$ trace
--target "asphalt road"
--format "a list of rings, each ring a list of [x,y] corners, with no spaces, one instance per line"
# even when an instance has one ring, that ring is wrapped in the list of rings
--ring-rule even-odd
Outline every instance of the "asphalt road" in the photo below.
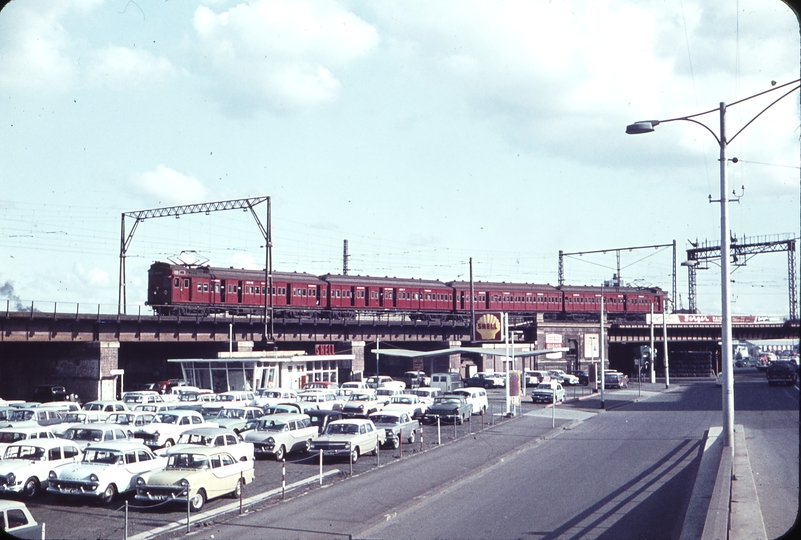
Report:
[[[193,517],[193,530],[200,530],[204,538],[376,538],[678,538],[699,458],[700,443],[707,427],[721,424],[721,391],[711,381],[675,382],[665,392],[664,383],[644,384],[640,401],[636,383],[630,389],[606,391],[606,411],[601,411],[598,395],[559,406],[554,410],[524,401],[521,416],[507,421],[496,414],[486,417],[483,431],[480,416],[463,426],[441,426],[438,445],[436,426],[425,426],[423,446],[405,447],[402,458],[397,450],[358,460],[351,477],[348,462],[325,462],[325,471],[339,470],[320,488],[316,482],[289,492],[283,501],[279,494],[246,508],[246,514],[239,516],[236,508],[224,516],[212,516],[213,511],[234,502],[230,499],[209,502],[203,514]],[[792,525],[798,508],[798,388],[768,387],[762,372],[738,369],[735,379],[735,423],[743,424],[769,538],[778,537]],[[107,507],[47,495],[28,505],[38,520],[47,522],[48,538],[121,538],[124,524],[123,499]],[[138,509],[130,498],[129,535],[186,519],[183,508]],[[257,482],[247,490],[246,497],[281,487],[281,465],[270,460],[257,462]],[[315,459],[303,456],[288,456],[287,483],[314,476],[320,469]],[[494,413],[503,412],[503,390],[490,391]],[[568,397],[586,395],[585,388],[568,388]],[[183,537],[184,525],[160,537]]]

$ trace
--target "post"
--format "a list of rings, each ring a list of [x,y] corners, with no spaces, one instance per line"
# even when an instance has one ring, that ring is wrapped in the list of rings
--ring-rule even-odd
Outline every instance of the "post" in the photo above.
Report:
[[[662,321],[663,325],[663,349],[664,353],[665,375],[665,389],[669,388],[669,366],[668,349],[667,330],[666,319],[666,315],[663,308]]]
[[[124,523],[124,540],[128,540],[128,518],[129,504],[127,500],[125,501],[125,505],[124,516],[125,514]],[[43,537],[44,539],[44,534]]]
[[[502,321],[505,349],[505,355],[504,360],[505,368],[504,370],[507,382],[505,385],[505,416],[508,416],[510,412],[510,396],[508,380],[509,376],[509,354],[510,356],[509,347],[509,313],[502,313]]]
[[[471,341],[475,343],[475,314],[474,291],[473,270],[472,257],[470,257],[469,262],[470,284],[470,302],[471,324]]]
[[[726,105],[721,101],[720,106],[720,157],[719,161],[720,173],[721,239],[721,300],[722,322],[722,358],[724,376],[723,387],[723,406],[724,446],[733,449],[734,441],[734,410],[732,348],[732,328],[730,308],[730,239],[728,209],[727,147],[725,124]]]
[[[556,394],[556,389],[557,388],[553,387],[552,398],[552,429],[555,428],[555,420]]]
[[[651,304],[650,317],[650,334],[649,357],[649,362],[650,366],[649,370],[650,376],[650,383],[654,385],[656,381],[655,364],[655,360],[654,355],[655,351],[654,344],[654,332],[653,309],[653,304]]]
[[[375,372],[376,377],[381,374],[380,373],[380,369],[379,371],[380,363],[379,365],[380,359],[379,353],[380,343],[380,338],[376,337],[376,346],[375,350],[376,360],[376,374]],[[376,378],[376,388],[378,385],[378,378]]]
[[[438,415],[437,420],[437,445],[440,446],[441,444],[441,427],[440,418]]]
[[[600,309],[600,332],[599,347],[600,369],[601,391],[601,408],[605,410],[605,342],[604,313],[603,290],[602,286]]]
[[[186,489],[187,505],[187,519],[186,534],[190,533],[190,521],[191,505],[190,488],[188,484],[185,489]]]
[[[286,461],[284,457],[282,460],[282,499],[285,498],[286,480]]]
[[[323,484],[323,452],[322,448],[319,452],[319,485],[322,486]]]
[[[239,483],[240,481],[239,498],[239,514],[241,515],[243,512],[243,502],[244,486],[243,471],[240,471],[240,478]]]

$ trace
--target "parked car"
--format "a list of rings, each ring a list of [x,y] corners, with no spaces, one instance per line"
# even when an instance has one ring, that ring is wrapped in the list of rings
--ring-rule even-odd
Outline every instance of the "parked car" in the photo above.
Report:
[[[217,394],[216,401],[219,402],[232,405],[245,406],[255,406],[256,402],[256,395],[250,391],[228,391]]]
[[[366,383],[369,388],[376,389],[385,385],[385,384],[393,381],[392,377],[388,376],[383,376],[377,375],[379,376],[372,376],[367,379]]]
[[[421,387],[409,392],[413,394],[417,395],[426,406],[427,407],[433,404],[434,398],[442,393],[441,389],[436,387]]]
[[[550,376],[547,371],[541,370],[525,370],[526,384],[527,387],[534,387],[538,384],[547,380],[550,380]]]
[[[100,413],[94,412],[79,411],[70,413],[63,417],[63,422],[49,426],[55,436],[62,437],[69,428],[88,424],[102,422]]]
[[[18,501],[4,500],[0,500],[0,531],[11,536],[11,537],[23,540],[44,539],[44,524],[37,523],[24,503]]]
[[[468,419],[469,422],[472,412],[472,406],[468,403],[463,395],[449,394],[445,394],[441,396],[435,397],[432,405],[428,407],[424,420],[434,422],[438,419],[455,422],[461,424]]]
[[[264,415],[287,413],[310,413],[317,409],[309,409],[305,411],[299,403],[283,403],[272,406],[266,406],[262,408]],[[246,424],[246,429],[251,429],[250,423]],[[325,410],[325,409],[318,409],[320,410]]]
[[[352,381],[350,382],[346,382],[342,384],[339,390],[367,390],[370,388],[365,381]]]
[[[587,370],[575,370],[570,373],[578,378],[578,384],[585,386],[589,386],[589,374]]]
[[[122,397],[122,401],[130,408],[137,405],[155,403],[163,403],[164,401],[162,397],[158,392],[152,391],[137,391],[133,392],[125,392]]]
[[[9,413],[7,421],[0,424],[0,428],[12,426],[14,427],[31,426],[50,426],[61,423],[64,417],[63,413],[57,410],[35,407],[29,408],[17,408]]]
[[[798,379],[798,374],[797,367],[794,362],[786,361],[774,361],[767,367],[766,374],[767,380],[770,386],[781,384],[795,385]]]
[[[389,413],[397,414],[400,412],[405,412],[409,414],[412,419],[421,419],[425,416],[428,406],[420,397],[414,394],[398,394],[391,397],[389,403],[383,407],[383,411]]]
[[[262,409],[258,407],[246,406],[248,407],[224,407],[212,421],[221,427],[230,429],[237,433],[244,430],[247,423],[253,420],[260,418],[264,413]]]
[[[610,373],[605,371],[605,379],[604,384],[605,388],[627,388],[629,380],[628,376],[619,372]]]
[[[351,395],[342,408],[343,414],[347,417],[361,417],[366,418],[371,414],[382,409],[385,403],[377,397],[372,390],[368,392],[356,392]]]
[[[191,446],[203,446],[223,448],[229,452],[238,460],[255,460],[254,445],[244,440],[242,436],[229,429],[220,427],[199,427],[190,429],[181,434],[173,447],[164,448],[155,452],[159,455],[166,455],[172,452],[171,448],[175,448],[175,452],[183,450],[189,452]],[[188,448],[179,448],[184,446]]]
[[[466,401],[471,405],[472,414],[484,414],[488,408],[488,399],[486,391],[484,388],[473,388],[469,387],[467,388],[455,389],[452,393],[456,395],[460,395],[464,396]]]
[[[131,431],[131,436],[133,436],[133,430],[137,429],[154,421],[156,417],[154,413],[142,411],[128,411],[130,412],[113,413],[107,418],[106,423],[120,425]]]
[[[369,453],[376,455],[379,445],[384,444],[386,436],[384,430],[377,430],[372,421],[368,419],[355,419],[345,419],[331,422],[322,434],[312,440],[309,451],[316,452],[322,451],[324,457],[350,457],[351,462],[356,462],[360,456]]]
[[[101,415],[103,422],[111,414],[115,412],[126,412],[130,410],[128,406],[123,401],[109,400],[99,400],[86,403],[83,407],[83,411],[90,411],[95,412]]]
[[[106,444],[112,441],[126,441],[130,440],[130,436],[127,430],[124,430],[119,424],[95,423],[74,426],[65,431],[62,437],[67,440],[73,441],[83,450],[90,446],[101,444]]]
[[[40,385],[35,388],[29,401],[42,403],[56,401],[69,401],[78,402],[79,400],[77,394],[70,394],[63,385]]]
[[[370,415],[370,419],[378,430],[385,430],[385,440],[384,444],[396,450],[400,445],[402,440],[410,444],[415,442],[417,433],[420,428],[419,422],[411,418],[411,415],[407,412],[390,412],[382,411]]]
[[[310,391],[305,391],[299,394],[299,403],[304,411],[310,409],[341,409],[345,402],[332,391],[324,390]]]
[[[325,429],[329,423],[338,420],[343,419],[344,415],[342,411],[328,410],[319,410],[310,410],[305,413],[310,417],[311,424],[317,428],[317,435],[321,434]]]
[[[454,389],[463,387],[463,383],[460,374],[455,372],[451,372],[447,373],[434,373],[431,377],[431,382],[429,386],[439,388],[441,392],[448,392],[454,390]]]
[[[544,402],[551,403],[556,401],[559,402],[563,402],[566,397],[566,392],[561,383],[554,380],[541,383],[532,391],[530,396],[534,403]]]
[[[235,459],[231,453],[222,448],[198,446],[189,451],[170,449],[166,468],[149,472],[139,476],[136,480],[136,500],[152,502],[168,502],[182,504],[185,508],[188,500],[191,511],[200,511],[208,500],[227,495],[237,498],[241,496],[245,486],[254,480],[254,461],[240,461]]]
[[[336,382],[330,381],[312,381],[306,383],[303,387],[303,391],[310,390],[326,390],[334,392],[340,387]]]
[[[579,380],[577,376],[569,374],[564,371],[560,369],[553,369],[548,371],[551,378],[556,380],[564,386],[579,385]]]
[[[430,382],[430,377],[426,375],[424,371],[416,370],[418,371],[406,371],[401,378],[406,385],[406,390],[412,390],[421,387],[429,386]]]
[[[110,442],[87,448],[81,461],[49,472],[47,488],[49,492],[65,495],[85,496],[99,500],[108,505],[119,494],[127,493],[135,489],[135,480],[139,474],[166,467],[167,457],[159,457],[141,443],[126,440]]]
[[[28,499],[35,497],[47,486],[49,471],[80,461],[82,452],[79,446],[72,441],[56,438],[31,440],[12,444],[7,447],[0,463],[0,494],[9,493],[17,493]]]
[[[0,429],[0,460],[6,449],[10,444],[38,439],[54,439],[56,436],[49,427],[37,426],[29,426],[16,428],[12,427]]]
[[[154,421],[142,427],[134,432],[134,437],[140,439],[150,448],[158,448],[172,446],[183,432],[193,428],[202,427],[217,427],[216,423],[205,422],[202,415],[196,411],[175,409],[159,413]]]
[[[263,422],[259,422],[258,427],[245,433],[244,437],[247,442],[253,443],[256,456],[271,456],[279,461],[283,459],[286,453],[301,451],[305,452],[309,450],[312,439],[318,435],[318,428],[312,424],[309,415],[288,413],[272,415],[265,417]]]
[[[375,393],[376,397],[382,404],[382,406],[388,404],[393,396],[402,394],[405,390],[397,386],[392,385],[388,386],[383,386],[375,389]]]
[[[265,388],[257,391],[256,394],[256,406],[262,407],[275,405],[280,403],[295,402],[299,400],[297,391],[292,389],[272,388]]]
[[[466,387],[481,387],[487,389],[504,387],[505,383],[505,379],[496,375],[495,373],[490,373],[478,372],[474,376],[463,379],[463,385]]]

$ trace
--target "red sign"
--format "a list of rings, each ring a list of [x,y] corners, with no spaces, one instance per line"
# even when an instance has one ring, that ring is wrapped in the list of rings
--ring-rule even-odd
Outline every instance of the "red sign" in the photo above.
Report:
[[[315,344],[315,355],[334,355],[335,353],[333,344]]]

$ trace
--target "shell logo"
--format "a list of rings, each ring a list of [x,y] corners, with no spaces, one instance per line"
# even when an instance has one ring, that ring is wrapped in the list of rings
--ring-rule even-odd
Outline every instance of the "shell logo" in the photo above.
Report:
[[[498,336],[501,330],[501,322],[498,317],[492,314],[485,314],[480,316],[476,322],[476,330],[480,335],[483,340],[487,340],[498,339]]]

